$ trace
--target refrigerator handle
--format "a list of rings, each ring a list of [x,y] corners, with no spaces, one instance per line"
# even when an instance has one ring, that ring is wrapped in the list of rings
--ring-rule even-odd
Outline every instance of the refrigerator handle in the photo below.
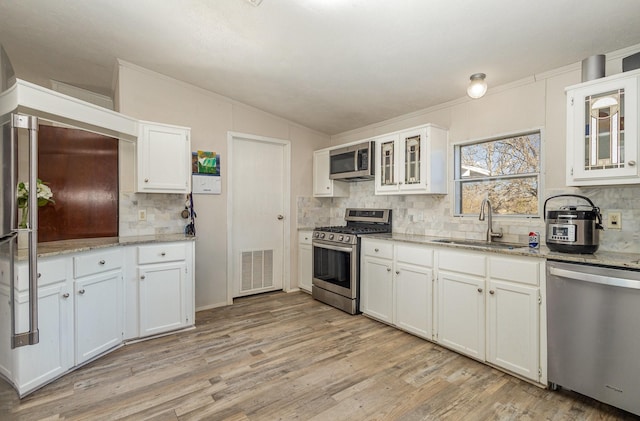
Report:
[[[30,209],[27,228],[28,232],[29,254],[28,260],[29,272],[29,331],[22,333],[15,333],[15,318],[14,283],[13,264],[10,272],[11,278],[12,326],[12,337],[11,344],[12,348],[39,343],[38,314],[38,282],[37,259],[37,216],[38,212],[37,187],[38,131],[38,117],[15,114],[12,114],[12,146],[17,151],[18,136],[17,129],[21,128],[29,130],[29,184],[28,205]],[[13,240],[9,250],[16,244]],[[17,182],[13,179],[13,190]],[[13,209],[18,209],[14,204]],[[13,195],[15,201],[16,194]]]

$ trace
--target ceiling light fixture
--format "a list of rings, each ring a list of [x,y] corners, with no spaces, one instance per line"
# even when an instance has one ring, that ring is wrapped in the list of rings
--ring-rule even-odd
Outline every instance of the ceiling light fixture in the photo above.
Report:
[[[481,73],[475,73],[470,76],[470,82],[467,91],[468,96],[474,99],[480,98],[486,93],[487,89],[487,84],[485,80],[487,74]]]

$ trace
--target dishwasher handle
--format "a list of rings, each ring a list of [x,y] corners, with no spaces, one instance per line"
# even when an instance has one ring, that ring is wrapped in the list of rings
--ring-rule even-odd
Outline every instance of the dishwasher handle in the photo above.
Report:
[[[640,281],[631,280],[622,278],[597,275],[583,272],[574,271],[553,267],[549,268],[549,273],[556,276],[593,283],[610,286],[634,289],[640,289]]]

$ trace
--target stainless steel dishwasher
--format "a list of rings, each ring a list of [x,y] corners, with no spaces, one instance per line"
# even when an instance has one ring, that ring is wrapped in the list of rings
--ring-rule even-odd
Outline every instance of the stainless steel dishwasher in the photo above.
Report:
[[[547,272],[548,378],[551,388],[564,387],[640,416],[640,272],[599,266],[547,261]]]

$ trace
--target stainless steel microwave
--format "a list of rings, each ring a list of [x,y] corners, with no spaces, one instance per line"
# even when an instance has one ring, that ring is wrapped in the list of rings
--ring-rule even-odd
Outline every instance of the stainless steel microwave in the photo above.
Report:
[[[330,179],[350,181],[368,180],[374,178],[374,160],[375,142],[371,141],[367,141],[362,143],[335,149],[330,151]]]

